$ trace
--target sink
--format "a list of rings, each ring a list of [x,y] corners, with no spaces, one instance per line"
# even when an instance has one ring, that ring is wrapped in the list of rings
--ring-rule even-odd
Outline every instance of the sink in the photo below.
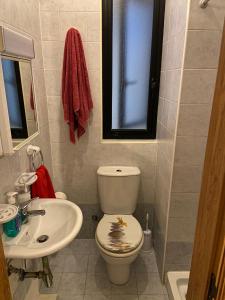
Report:
[[[28,210],[44,209],[47,213],[43,216],[30,216],[27,224],[22,225],[20,233],[14,238],[9,238],[4,233],[2,237],[5,256],[7,258],[32,259],[47,256],[54,253],[67,246],[78,234],[81,228],[83,220],[83,216],[79,207],[70,201],[58,199],[39,199],[32,202],[31,203]]]

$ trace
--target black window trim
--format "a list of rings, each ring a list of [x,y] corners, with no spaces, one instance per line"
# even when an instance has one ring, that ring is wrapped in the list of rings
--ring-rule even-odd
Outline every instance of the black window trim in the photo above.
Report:
[[[103,135],[103,139],[156,139],[157,115],[158,108],[159,88],[160,83],[161,61],[162,54],[163,32],[164,22],[165,0],[154,0],[153,30],[152,35],[152,45],[150,71],[151,76],[149,86],[150,86],[149,93],[149,98],[151,93],[153,101],[149,101],[147,124],[147,129],[132,129],[128,130],[120,129],[111,129],[112,119],[112,6],[113,0],[102,0],[102,59],[103,69],[102,73],[103,93]]]

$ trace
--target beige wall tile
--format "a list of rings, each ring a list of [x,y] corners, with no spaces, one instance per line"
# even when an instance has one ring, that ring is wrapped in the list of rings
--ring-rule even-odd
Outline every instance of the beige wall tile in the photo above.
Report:
[[[194,237],[196,220],[195,220],[192,218],[171,218],[169,219],[168,236],[168,242],[174,241],[179,242],[193,242]]]
[[[172,38],[168,41],[167,58],[167,66],[169,70],[172,69],[177,69],[181,68],[183,62],[184,48],[185,36],[184,32],[182,32]]]
[[[183,166],[175,166],[174,169],[172,187],[172,192],[180,192],[195,193],[199,193],[201,185],[202,171],[202,167],[200,166],[191,166],[187,165],[185,166],[181,165]]]
[[[33,70],[34,69],[42,69],[43,67],[43,61],[42,50],[42,46],[39,40],[35,39],[34,40],[35,53],[35,57],[31,62]]]
[[[78,0],[57,0],[57,4],[61,12],[62,11],[77,11],[77,6]]]
[[[87,23],[86,25],[87,19],[86,20],[87,14],[83,12],[74,12],[68,11],[66,12],[60,12],[60,16],[59,20],[60,24],[60,35],[58,40],[63,41],[65,41],[66,34],[68,30],[72,27],[73,27],[79,30],[80,33],[82,38],[82,41],[87,41]]]
[[[167,70],[168,60],[167,58],[168,54],[167,55],[168,51],[168,41],[167,41],[163,43],[162,55],[161,64],[161,71],[163,71]]]
[[[167,121],[165,114],[164,108],[165,110],[165,99],[161,97],[159,97],[158,110],[158,114],[157,118],[158,122],[162,123],[160,124],[165,124]]]
[[[167,159],[167,160],[172,162],[173,160],[174,141],[174,135],[171,134],[166,127],[165,128],[162,124],[158,123],[157,130],[157,137],[159,141],[158,143],[158,147],[162,152]]]
[[[44,71],[46,88],[47,96],[60,96],[61,94],[61,77],[62,75],[61,70],[57,69],[59,70],[46,70]]]
[[[174,136],[175,134],[177,119],[178,116],[177,111],[177,103],[173,102],[167,102],[169,103],[168,108],[168,115],[167,124],[166,126],[169,132]]]
[[[178,165],[203,165],[204,160],[205,156],[205,152],[207,140],[207,137],[201,137],[187,136],[181,137],[183,136],[178,136],[176,141],[175,160],[175,164]]]
[[[98,12],[100,11],[101,3],[99,0],[91,0],[81,1],[77,0],[77,10],[80,11],[98,11]]]
[[[211,105],[205,104],[198,104],[194,105],[190,104],[182,104],[181,106],[180,104],[180,109],[178,127],[178,136],[205,136],[205,138],[208,134],[209,123],[211,111]]]
[[[94,12],[90,13],[87,13],[86,16],[87,37],[87,41],[94,42],[99,42],[101,38],[100,26],[101,24],[101,16],[99,12],[94,13]]]
[[[55,0],[47,0],[49,1],[43,0],[39,0],[40,4],[40,10],[43,11],[57,11],[59,8],[59,1]],[[63,2],[69,2],[67,1],[69,0],[65,1]]]
[[[225,2],[220,0],[215,0],[208,5],[206,9],[199,9],[199,2],[195,0],[191,0],[190,13],[189,23],[188,27],[189,29],[193,29],[218,30],[222,30],[223,28],[224,19],[225,15]]]
[[[61,70],[62,69],[63,61],[64,43],[63,42],[53,41],[43,41],[42,44],[43,58],[44,68],[47,69],[57,69]]]
[[[85,43],[84,44],[84,49],[86,57],[86,61],[88,69],[91,70],[99,70],[100,68],[100,44],[95,42],[87,42]]]
[[[166,73],[165,71],[161,71],[160,78],[160,85],[159,96],[163,98],[165,97],[166,85]]]
[[[50,135],[51,141],[52,143],[56,142],[60,143],[64,143],[68,137],[67,132],[67,125],[62,122],[58,120],[55,121],[51,120],[50,125]]]
[[[169,70],[166,72],[165,85],[165,97],[166,99],[174,102],[178,102],[181,85],[181,70],[177,69],[173,69],[175,70]]]
[[[63,106],[62,102],[61,97],[57,96],[49,96],[47,100],[48,102],[48,110],[49,120],[51,120],[55,121],[59,120],[63,121],[64,119],[64,115]]]
[[[193,219],[193,220],[197,218],[198,202],[199,198],[199,194],[197,193],[172,193],[171,196],[170,213],[170,217],[173,218],[188,218]]]
[[[202,103],[207,103],[211,104],[213,99],[214,91],[215,87],[215,83],[217,71],[216,69],[206,70],[200,69],[198,70],[184,70],[183,79],[182,92],[181,99],[181,103],[197,104]]]
[[[212,31],[204,30],[195,30],[191,31],[188,31],[187,41],[187,45],[185,59],[185,68],[190,69],[194,68],[199,69],[203,68],[206,69],[213,68],[217,68],[218,64],[219,53],[221,40],[221,32],[213,30]]]
[[[54,11],[43,11],[41,14],[41,24],[42,36],[42,40],[47,40],[54,41],[58,40],[59,36],[59,13]]]

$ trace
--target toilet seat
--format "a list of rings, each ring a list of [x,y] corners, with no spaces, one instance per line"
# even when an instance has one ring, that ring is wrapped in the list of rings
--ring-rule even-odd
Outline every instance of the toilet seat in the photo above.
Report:
[[[141,243],[143,239],[143,232],[141,227],[139,223],[136,218],[131,215],[109,215],[105,214],[98,224],[96,232],[96,238],[101,247],[106,250],[113,253],[122,254],[131,252],[135,250]]]

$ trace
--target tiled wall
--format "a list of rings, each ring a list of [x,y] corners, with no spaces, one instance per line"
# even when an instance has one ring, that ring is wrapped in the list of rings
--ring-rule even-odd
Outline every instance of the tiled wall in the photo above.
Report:
[[[38,1],[32,0],[28,1],[20,0],[15,1],[11,0],[4,1],[0,1],[0,23],[5,26],[22,32],[31,35],[34,40],[36,58],[32,62],[32,66],[34,79],[35,95],[38,111],[40,130],[40,135],[32,141],[32,143],[40,146],[43,151],[45,162],[51,173],[51,156],[49,138],[49,132],[47,108],[43,67],[42,56],[39,14],[39,5]],[[14,190],[14,180],[23,172],[29,170],[29,164],[25,146],[22,150],[16,151],[13,156],[0,158],[0,203],[5,203],[5,192]],[[14,299],[23,300],[25,296],[27,288],[29,285],[29,279],[23,282],[18,284],[16,276],[10,278],[11,288],[14,295]]]
[[[165,247],[167,231],[167,222],[170,198],[170,194],[172,181],[172,176],[174,157],[174,152],[176,133],[176,127],[178,116],[178,111],[180,95],[185,45],[185,36],[188,13],[188,8],[189,0],[183,1],[168,0],[166,3],[164,30],[163,51],[159,105],[158,120],[158,157],[157,164],[156,187],[155,214],[154,233],[154,237],[157,260],[160,273],[163,274],[165,254]]]
[[[198,0],[184,1],[181,7],[173,0],[168,0],[166,7],[163,64],[160,97],[159,124],[158,129],[159,145],[156,184],[156,195],[155,244],[157,251],[158,264],[163,278],[164,271],[175,270],[185,270],[190,268],[199,194],[201,183],[201,178],[208,132],[209,122],[215,82],[223,23],[225,12],[225,4],[223,0],[211,1],[206,9],[200,9]],[[186,15],[182,20],[183,27],[176,25],[176,18],[181,21],[179,16]],[[180,40],[175,38],[177,29],[182,30]],[[184,61],[180,60],[182,56],[181,52],[184,53]],[[185,20],[188,16],[188,21],[185,27]],[[183,40],[186,34],[186,44]],[[177,59],[180,64],[175,64]],[[171,28],[171,22],[174,32]]]
[[[101,21],[101,0],[85,0],[81,1],[59,0],[46,1],[41,0],[41,17],[42,39],[43,55],[49,114],[53,164],[54,182],[57,190],[63,191],[67,193],[70,200],[75,202],[81,204],[85,211],[91,210],[98,211],[97,202],[98,204],[96,169],[101,165],[134,165],[140,167],[142,174],[142,179],[140,197],[140,202],[152,203],[154,200],[155,176],[156,165],[157,143],[153,141],[152,143],[101,143],[101,117],[102,113],[101,106],[101,61],[100,57],[101,47],[101,31],[100,27]],[[87,130],[84,136],[74,145],[70,143],[68,135],[68,128],[63,119],[61,99],[61,79],[63,55],[63,50],[66,33],[70,27],[76,27],[80,32],[82,37],[87,63],[90,82],[94,105],[93,113]],[[85,218],[84,228],[90,220],[90,213]]]
[[[192,252],[197,211],[203,165],[212,103],[218,64],[218,58],[220,49],[221,37],[225,12],[225,2],[222,0],[215,0],[211,1],[206,9],[199,9],[198,1],[192,0],[190,6],[190,12],[187,35],[187,41],[184,65],[182,89],[180,104],[179,118],[177,130],[176,145],[174,163],[172,189],[171,195],[168,228],[166,263],[165,270],[189,269]]]

